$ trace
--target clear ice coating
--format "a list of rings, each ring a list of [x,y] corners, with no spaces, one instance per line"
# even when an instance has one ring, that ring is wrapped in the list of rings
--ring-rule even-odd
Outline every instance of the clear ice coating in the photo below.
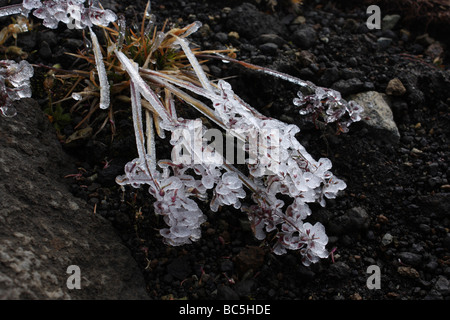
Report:
[[[146,18],[150,18],[151,16],[151,1],[148,1],[146,7],[145,16]]]
[[[154,24],[156,20],[156,16],[154,14],[150,14],[148,17],[149,20],[144,31],[144,35],[146,36],[150,36],[152,34],[150,34],[153,28]]]
[[[5,6],[0,8],[0,17],[12,15],[21,14],[23,11],[22,5],[18,4],[20,5],[15,5]]]
[[[78,93],[74,92],[75,93],[72,93],[71,97],[75,100],[80,101],[82,99],[82,95]]]
[[[199,21],[195,21],[195,22],[188,26],[187,28],[188,28],[186,32],[181,35],[181,37],[185,38],[194,33],[202,26],[202,23]]]
[[[20,61],[20,63],[10,60],[2,60],[0,63],[0,112],[2,116],[11,117],[16,115],[16,110],[12,105],[12,101],[19,100],[22,98],[26,98],[31,97],[32,92],[31,91],[30,79],[33,75],[34,71],[31,65],[26,61]]]
[[[39,0],[23,0],[23,2],[22,4],[24,8],[30,10],[38,8],[42,6],[42,2]]]
[[[118,49],[122,49],[123,43],[125,38],[126,30],[126,20],[124,15],[122,14],[120,14],[118,20],[119,33],[118,36],[117,45]]]
[[[199,63],[197,59],[189,47],[188,41],[186,39],[182,38],[177,38],[176,43],[180,45],[195,72],[201,83],[203,88],[210,92],[214,92],[210,83],[205,73]]]
[[[309,82],[308,86],[310,90],[314,90],[314,93],[305,95],[302,91],[298,91],[297,96],[292,102],[295,106],[300,107],[299,114],[302,115],[312,114],[317,118],[322,117],[326,124],[336,122],[342,132],[348,132],[348,127],[354,122],[361,121],[361,114],[365,109],[352,100],[348,102],[342,98],[339,92],[328,88],[318,87]]]
[[[165,39],[166,35],[164,32],[160,31],[159,30],[156,34],[155,39],[150,49],[149,57],[152,53],[156,51],[163,41]]]
[[[98,1],[89,0],[87,8],[85,5],[86,0],[50,0],[42,2],[35,0],[24,0],[23,4],[5,7],[0,9],[0,16],[5,15],[17,14],[21,13],[27,15],[34,9],[33,15],[43,20],[43,25],[53,29],[58,27],[59,21],[67,24],[69,28],[83,29],[95,25],[107,26],[111,22],[115,21],[117,17],[113,11],[101,9]]]
[[[108,80],[105,66],[103,62],[103,57],[101,52],[99,43],[97,37],[91,28],[89,28],[91,36],[96,64],[97,69],[98,73],[100,89],[100,109],[107,109],[110,104],[110,88]]]
[[[8,68],[7,67],[7,72],[9,75],[8,81],[16,88],[25,85],[33,75],[34,73],[34,69],[27,61],[23,60],[19,62],[19,64],[11,62]]]

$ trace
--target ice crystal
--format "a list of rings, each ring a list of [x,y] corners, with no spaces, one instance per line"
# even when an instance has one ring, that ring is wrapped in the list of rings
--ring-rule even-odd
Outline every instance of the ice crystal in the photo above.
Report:
[[[110,103],[110,99],[109,94],[110,88],[104,63],[103,62],[103,57],[101,52],[99,43],[96,35],[91,28],[89,28],[91,36],[96,64],[99,79],[100,91],[100,109],[107,109]]]
[[[0,63],[0,111],[3,116],[10,117],[15,115],[16,111],[12,104],[13,101],[19,100],[22,98],[26,98],[31,97],[31,90],[30,79],[33,75],[34,71],[32,66],[26,61],[21,61],[17,63],[11,60],[2,60]]]
[[[70,28],[83,29],[95,25],[106,26],[117,19],[116,15],[113,11],[106,9],[101,9],[96,2],[89,1],[88,6],[85,6],[85,0],[48,0],[46,1],[24,0],[22,13],[27,14],[32,11],[34,16],[43,20],[43,25],[49,28],[54,29],[58,27],[59,22],[65,23]]]
[[[0,8],[0,17],[6,16],[19,14],[23,12],[24,9],[23,9],[21,5],[11,5],[7,6],[4,6]]]
[[[350,125],[354,122],[360,121],[363,108],[354,101],[350,101],[348,102],[342,98],[339,92],[331,89],[313,86],[309,86],[309,90],[314,90],[314,93],[305,95],[302,91],[298,91],[297,97],[293,99],[293,104],[298,107],[302,108],[298,111],[302,115],[312,114],[315,120],[322,116],[325,123],[337,123],[342,132],[347,132]]]

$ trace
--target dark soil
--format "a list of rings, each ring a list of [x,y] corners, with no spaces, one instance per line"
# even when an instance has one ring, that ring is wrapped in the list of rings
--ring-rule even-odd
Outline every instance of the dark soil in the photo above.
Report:
[[[91,204],[96,213],[111,221],[141,267],[147,283],[148,295],[153,299],[268,299],[272,300],[313,299],[317,300],[340,299],[450,299],[450,210],[449,123],[450,83],[448,35],[434,25],[443,21],[411,24],[415,17],[395,6],[381,5],[382,15],[396,13],[402,17],[392,30],[370,30],[366,27],[367,5],[350,1],[305,1],[298,12],[280,2],[274,12],[266,5],[254,2],[226,1],[152,0],[152,9],[161,24],[167,19],[174,24],[186,25],[196,20],[208,25],[192,36],[192,41],[204,49],[219,49],[232,46],[238,49],[237,58],[294,75],[322,86],[337,88],[345,95],[372,90],[384,93],[390,79],[399,78],[407,90],[403,96],[391,96],[391,106],[401,137],[399,142],[389,142],[382,134],[372,131],[362,122],[353,124],[348,134],[334,135],[334,128],[318,129],[300,116],[292,104],[297,88],[282,81],[216,60],[207,66],[214,77],[229,77],[234,89],[241,97],[266,115],[301,126],[299,140],[315,158],[327,157],[332,160],[334,174],[346,181],[348,188],[336,199],[328,202],[326,207],[313,206],[312,218],[324,223],[330,240],[327,249],[335,249],[333,256],[309,267],[304,267],[295,251],[280,257],[272,254],[268,246],[254,238],[245,215],[228,207],[215,214],[204,208],[208,220],[203,226],[203,238],[192,245],[167,247],[158,232],[165,223],[153,213],[152,200],[146,189],[120,189],[114,182],[115,177],[123,172],[123,165],[135,157],[134,142],[129,120],[117,121],[118,136],[112,142],[108,125],[98,136],[65,148],[76,160],[82,176],[80,180],[68,179],[74,194]],[[78,61],[63,54],[82,45],[81,32],[61,28],[57,30],[33,32],[19,36],[19,46],[31,53],[28,61],[50,65],[59,63],[65,68],[77,66]],[[144,9],[145,1],[103,1],[104,6],[126,14],[130,20]],[[381,289],[369,290],[367,267],[377,265],[381,272]],[[73,122],[61,131],[70,135],[79,118],[74,117]],[[45,95],[37,93],[34,97],[45,107]],[[305,24],[292,24],[299,15],[305,18]],[[157,152],[166,150],[162,143]],[[238,32],[238,39],[229,32]],[[111,163],[105,169],[105,159]]]

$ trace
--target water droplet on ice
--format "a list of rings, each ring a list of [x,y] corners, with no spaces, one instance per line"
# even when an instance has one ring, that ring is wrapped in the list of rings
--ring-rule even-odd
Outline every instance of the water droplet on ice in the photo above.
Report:
[[[78,101],[82,99],[82,95],[78,93],[74,92],[73,94],[72,92],[72,97],[73,99]]]

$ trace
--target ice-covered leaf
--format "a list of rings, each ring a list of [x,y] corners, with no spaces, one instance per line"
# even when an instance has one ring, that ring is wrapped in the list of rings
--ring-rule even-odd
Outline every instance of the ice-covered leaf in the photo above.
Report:
[[[100,109],[108,109],[110,102],[110,88],[107,75],[105,66],[103,60],[103,56],[101,52],[99,43],[96,35],[91,28],[89,28],[93,46],[93,50],[99,79],[100,91]]]

